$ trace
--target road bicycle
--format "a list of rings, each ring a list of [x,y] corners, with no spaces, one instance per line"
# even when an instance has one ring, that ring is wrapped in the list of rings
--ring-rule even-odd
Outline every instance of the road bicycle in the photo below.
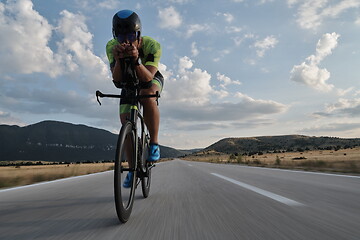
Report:
[[[143,98],[155,98],[158,104],[159,92],[152,95],[140,95],[140,91],[143,87],[136,74],[132,58],[124,58],[121,63],[123,68],[123,81],[116,87],[126,89],[126,95],[104,94],[97,89],[96,94],[97,100],[101,106],[100,98],[114,98],[127,99],[131,102],[130,112],[130,116],[122,126],[118,138],[115,158],[114,177],[114,190],[116,211],[118,218],[122,223],[126,223],[130,216],[133,207],[135,188],[141,183],[143,198],[147,198],[149,195],[151,179],[151,170],[156,164],[147,161],[149,149],[150,136],[144,122],[144,119],[141,112],[139,100]],[[122,182],[130,171],[134,174],[129,188],[124,188]]]

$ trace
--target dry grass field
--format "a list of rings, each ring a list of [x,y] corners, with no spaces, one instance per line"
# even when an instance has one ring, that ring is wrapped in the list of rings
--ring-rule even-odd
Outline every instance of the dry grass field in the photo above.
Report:
[[[82,175],[105,171],[109,170],[113,168],[114,163],[90,163],[86,164],[73,164],[51,165],[25,166],[0,166],[0,188],[18,186],[30,184],[43,181],[47,181],[52,180],[74,176]]]
[[[328,150],[321,150],[298,152],[272,153],[265,153],[261,155],[258,154],[250,156],[238,156],[213,152],[206,152],[200,153],[195,156],[189,156],[185,157],[186,160],[195,161],[200,161],[218,163],[233,163],[244,164],[253,166],[274,167],[292,169],[312,170],[319,171],[351,173],[360,174],[360,148],[352,148],[354,149]]]
[[[337,151],[331,150],[322,150],[299,152],[271,153],[259,154],[248,156],[222,154],[214,152],[201,152],[195,155],[188,156],[184,158],[185,160],[218,163],[243,164],[254,166],[271,167],[317,171],[349,173],[354,174],[360,174],[360,148],[354,148],[352,149],[342,149]],[[114,163],[83,163],[81,164],[43,165],[25,166],[0,166],[0,188],[25,185],[43,181],[47,181],[74,176],[82,175],[105,171],[113,169]],[[162,162],[171,159],[161,159]]]

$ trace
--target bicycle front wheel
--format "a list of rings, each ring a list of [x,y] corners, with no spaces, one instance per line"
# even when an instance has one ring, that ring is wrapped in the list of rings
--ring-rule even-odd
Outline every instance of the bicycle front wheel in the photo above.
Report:
[[[135,143],[136,135],[131,122],[126,122],[122,127],[119,135],[115,159],[114,180],[114,187],[115,203],[118,219],[123,223],[127,222],[130,216],[132,210],[134,199],[134,194],[136,186],[136,148]],[[128,174],[132,175],[129,180],[126,180]],[[124,187],[124,181],[126,185]]]

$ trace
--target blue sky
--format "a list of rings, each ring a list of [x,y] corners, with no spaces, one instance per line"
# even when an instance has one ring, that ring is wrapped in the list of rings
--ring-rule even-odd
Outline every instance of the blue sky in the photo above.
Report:
[[[315,136],[360,137],[360,0],[226,0],[216,1],[182,0],[125,1],[107,0],[44,1],[38,0],[1,0],[0,6],[0,123],[23,126],[45,120],[55,120],[87,125],[117,132],[120,127],[117,101],[104,99],[101,107],[97,104],[94,94],[97,89],[114,94],[118,91],[112,84],[104,47],[111,38],[111,17],[120,9],[131,9],[137,12],[141,18],[143,26],[143,35],[151,36],[161,43],[163,52],[159,69],[166,78],[160,105],[161,119],[160,144],[177,148],[190,148],[205,147],[225,137],[245,137],[271,135],[300,134]]]

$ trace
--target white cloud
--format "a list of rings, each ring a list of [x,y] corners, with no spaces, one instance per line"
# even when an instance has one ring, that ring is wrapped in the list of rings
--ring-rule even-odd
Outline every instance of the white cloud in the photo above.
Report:
[[[330,131],[331,132],[335,133],[337,132],[340,136],[343,135],[347,137],[347,138],[352,136],[354,137],[358,137],[358,131],[355,131],[360,129],[360,123],[356,122],[352,122],[346,121],[348,122],[335,122],[327,124],[322,123],[308,128],[301,129],[300,132],[309,134],[313,134],[315,133],[323,135],[328,135]]]
[[[220,55],[223,56],[230,54],[231,52],[229,49],[225,49],[220,51]]]
[[[196,42],[192,42],[191,47],[191,52],[193,57],[196,57],[199,53],[199,51],[196,46]]]
[[[171,106],[163,104],[162,109],[163,116],[168,118],[175,119],[179,119],[185,121],[201,121],[205,122],[220,121],[238,121],[246,119],[252,119],[261,118],[267,115],[272,114],[283,113],[287,108],[285,105],[272,101],[254,100],[242,99],[242,101],[236,103],[232,102],[212,103],[201,105],[193,105],[189,104],[185,106],[177,105]],[[190,132],[193,129],[189,129]]]
[[[337,47],[338,41],[338,37],[339,39],[340,35],[334,32],[332,33],[327,33],[322,36],[322,38],[318,41],[316,49],[316,54],[313,60],[312,58],[311,61],[314,61],[314,63],[318,63],[324,59],[327,56],[331,54],[332,54],[332,50]]]
[[[65,10],[60,13],[60,18],[56,27],[51,26],[46,19],[33,9],[32,2],[27,0],[9,1],[6,4],[0,3],[0,28],[2,33],[0,37],[1,41],[0,50],[0,74],[9,73],[23,74],[13,78],[3,77],[0,82],[1,88],[5,90],[0,96],[0,107],[3,112],[1,122],[20,122],[15,116],[3,114],[7,112],[14,113],[45,114],[52,113],[56,114],[63,113],[92,117],[96,117],[94,109],[95,103],[94,93],[96,89],[108,90],[111,86],[109,79],[109,68],[104,61],[93,53],[93,36],[89,31],[85,22],[85,17],[80,14],[74,14]],[[57,45],[56,53],[49,47],[49,41],[54,30],[59,38]],[[39,78],[29,74],[38,72],[47,74],[57,79],[51,81],[47,78]]]
[[[217,77],[217,78],[221,83],[221,85],[220,86],[224,88],[228,85],[233,84],[237,85],[241,85],[241,82],[237,80],[232,80],[228,77],[224,75],[219,73],[218,71],[216,75]]]
[[[106,1],[99,2],[98,5],[101,8],[110,9],[114,10],[112,9],[119,9],[121,5],[121,2],[118,0],[104,0]]]
[[[172,76],[168,76],[166,83],[167,88],[164,89],[164,102],[175,102],[185,104],[197,105],[201,105],[209,101],[209,95],[212,90],[210,83],[211,75],[205,71],[198,68],[191,70],[193,66],[193,61],[188,57],[186,56],[179,59],[178,72],[179,73],[176,77]],[[166,73],[169,74],[169,72]]]
[[[359,26],[360,26],[360,17],[356,19],[355,24]]]
[[[228,33],[238,33],[242,31],[242,28],[241,27],[231,26],[230,27],[226,26],[225,28],[225,32]]]
[[[273,36],[269,36],[264,39],[259,41],[256,41],[254,45],[254,46],[257,50],[257,54],[259,57],[263,57],[266,51],[270,49],[275,47],[275,46],[278,42],[278,40]]]
[[[192,0],[170,0],[170,2],[181,4],[184,4]]]
[[[185,56],[179,59],[177,74],[167,70],[165,65],[160,65],[160,70],[166,77],[166,88],[164,89],[161,106],[162,112],[164,118],[179,119],[186,121],[232,121],[254,117],[254,118],[269,114],[280,113],[286,111],[287,106],[273,101],[260,100],[254,99],[245,95],[239,96],[241,102],[219,102],[212,96],[216,96],[219,100],[231,94],[224,89],[216,90],[210,83],[211,75],[204,70],[197,68],[193,68],[194,61]],[[234,81],[222,74],[218,73],[217,78],[223,85],[236,84],[240,84],[240,81]]]
[[[337,4],[328,7],[323,10],[322,15],[325,17],[330,17],[335,18],[342,13],[349,9],[353,8],[357,8],[360,6],[360,2],[357,0],[345,0],[341,1]]]
[[[242,28],[241,27],[231,26],[226,26],[225,29],[226,33],[238,33],[242,31]]]
[[[219,57],[213,58],[214,63],[215,62],[218,62],[219,61],[227,55],[231,53],[232,51],[229,49],[224,49],[216,51],[218,52],[217,56]]]
[[[224,13],[223,15],[224,15],[226,21],[230,23],[234,20],[234,16],[232,14],[228,13]]]
[[[177,28],[181,25],[182,21],[182,17],[181,16],[172,5],[170,7],[162,9],[159,9],[158,15],[159,21],[160,19],[159,26],[162,28],[169,28],[169,29],[173,28]]]
[[[218,13],[215,15],[219,16],[223,16],[226,22],[230,23],[234,20],[234,16],[230,13]]]
[[[269,2],[273,2],[275,0],[261,0],[260,3],[260,4],[264,4]]]
[[[29,0],[20,0],[18,1],[9,1],[5,4],[0,2],[0,57],[0,74],[11,73],[19,73],[28,74],[38,72],[42,72],[46,73],[52,77],[59,75],[62,72],[52,50],[47,46],[52,34],[52,27],[45,18],[33,9],[33,3]]]
[[[0,110],[0,123],[6,125],[12,125],[23,126],[25,125],[21,120],[17,118],[12,116],[12,114],[8,112],[4,112]],[[1,5],[0,7],[1,9]]]
[[[26,113],[29,115],[38,115],[49,116],[52,114],[71,114],[81,116],[88,118],[96,118],[100,116],[106,118],[111,119],[116,123],[116,117],[114,114],[114,107],[117,103],[115,101],[113,105],[107,105],[99,108],[94,97],[94,93],[83,95],[73,90],[50,89],[46,88],[42,89],[38,88],[34,88],[34,89],[24,86],[22,92],[14,88],[8,88],[6,95],[0,96],[1,104],[3,109],[7,109],[12,113],[18,113],[22,114]]]
[[[330,5],[329,0],[303,0],[305,1],[288,0],[289,7],[292,7],[297,4],[300,4],[297,15],[298,15],[297,22],[300,27],[304,29],[311,29],[316,30],[323,22],[323,21],[329,18],[336,18],[345,11],[349,9],[356,8],[360,7],[360,1],[356,0],[343,0],[336,4]]]
[[[159,66],[159,70],[163,76],[165,80],[166,79],[170,79],[171,81],[171,79],[174,74],[170,69],[169,71],[167,67],[164,63],[163,65],[160,61]]]
[[[84,16],[80,14],[75,14],[65,10],[60,13],[62,17],[57,28],[57,32],[64,37],[62,39],[58,44],[58,53],[63,61],[67,69],[66,73],[69,75],[82,86],[86,87],[90,90],[94,90],[94,88],[99,88],[103,87],[105,81],[109,82],[109,69],[102,59],[94,54],[92,41],[93,35],[88,31]]]
[[[316,65],[310,65],[304,62],[300,65],[298,65],[294,66],[291,72],[291,80],[307,85],[317,90],[326,92],[331,91],[334,87],[334,85],[325,83],[330,77],[330,73],[325,69],[321,69]]]
[[[191,24],[188,28],[187,32],[186,33],[186,37],[189,38],[190,38],[194,33],[208,30],[211,28],[206,24],[203,25],[199,24]]]
[[[0,5],[0,42],[0,74],[11,73],[29,74],[38,72],[47,74],[52,77],[56,77],[67,74],[71,74],[76,81],[80,81],[82,86],[99,85],[108,78],[109,73],[108,68],[104,62],[92,52],[93,48],[92,41],[93,36],[88,30],[85,21],[85,17],[80,14],[74,14],[65,10],[60,13],[61,19],[56,27],[51,26],[46,19],[33,9],[33,5],[31,1],[27,0],[20,0],[18,1],[9,1],[5,4]],[[57,44],[58,48],[56,53],[48,45],[54,29],[59,34],[61,39]],[[99,80],[99,84],[95,83]]]
[[[245,58],[243,62],[245,63],[253,66],[256,65],[256,60],[248,58],[246,60]]]
[[[275,0],[259,0],[259,4],[264,4],[268,2],[272,2]],[[246,1],[244,0],[231,0],[232,2],[239,3]]]
[[[331,91],[334,87],[334,85],[325,83],[330,77],[330,73],[326,68],[322,69],[318,66],[323,59],[327,56],[331,54],[333,49],[336,48],[338,39],[340,35],[333,33],[328,33],[323,35],[321,39],[318,41],[316,49],[316,54],[308,57],[305,62],[304,62],[299,65],[295,65],[291,71],[290,80],[301,83],[311,87],[320,91],[326,92]]]
[[[332,114],[344,114],[352,116],[360,116],[360,98],[349,99],[341,98],[340,98],[337,103],[327,105],[326,108],[325,113]]]
[[[288,6],[291,7],[300,1],[298,0],[287,0]]]
[[[243,41],[247,39],[251,39],[255,38],[255,35],[251,34],[245,34],[244,36],[240,37],[235,37],[231,39],[234,41],[234,42],[236,46],[240,46]]]
[[[336,89],[336,92],[337,96],[344,96],[348,94],[350,92],[354,90],[354,87],[351,87],[347,89]]]
[[[228,96],[229,96],[229,92],[223,89],[219,90],[214,90],[214,95],[215,95],[220,99],[224,98]]]

